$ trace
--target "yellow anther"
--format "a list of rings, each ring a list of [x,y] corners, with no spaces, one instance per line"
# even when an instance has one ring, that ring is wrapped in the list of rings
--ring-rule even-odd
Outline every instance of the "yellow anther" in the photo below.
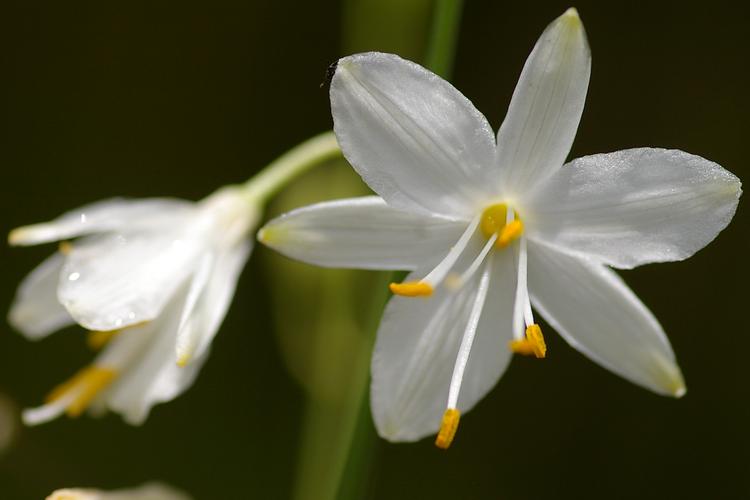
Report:
[[[444,413],[440,429],[435,440],[435,444],[438,448],[445,449],[449,448],[455,436],[460,420],[460,411],[455,408],[448,408]]]
[[[480,228],[484,236],[487,238],[497,235],[495,246],[499,248],[504,248],[516,239],[520,237],[524,229],[523,223],[519,219],[517,213],[514,213],[514,220],[506,224],[508,207],[503,203],[497,203],[486,208],[482,214],[480,222]]]
[[[61,254],[65,255],[69,255],[73,249],[73,244],[67,241],[61,241],[58,246],[58,249]]]
[[[546,345],[540,327],[536,324],[531,324],[526,329],[526,338],[521,340],[514,340],[510,342],[509,346],[512,352],[524,355],[532,355],[538,358],[546,358]]]
[[[419,297],[430,296],[433,292],[433,288],[430,284],[423,282],[407,282],[403,283],[391,283],[389,286],[391,292],[397,295],[408,297]]]
[[[92,365],[81,370],[70,379],[52,390],[45,400],[49,403],[69,395],[71,391],[75,391],[73,400],[69,404],[66,411],[67,415],[71,417],[76,417],[82,414],[96,395],[114,380],[116,376],[116,371],[111,369]]]
[[[178,358],[176,362],[177,366],[181,368],[185,367],[189,364],[192,359],[192,353],[185,353],[178,357]]]
[[[496,245],[500,247],[505,247],[509,244],[516,239],[520,237],[523,232],[523,223],[517,219],[512,221],[508,224],[504,226],[500,232],[499,236],[497,240]]]
[[[118,334],[119,334],[121,330],[113,330],[111,331],[89,331],[87,337],[87,344],[89,348],[96,351],[102,348],[113,338]]]

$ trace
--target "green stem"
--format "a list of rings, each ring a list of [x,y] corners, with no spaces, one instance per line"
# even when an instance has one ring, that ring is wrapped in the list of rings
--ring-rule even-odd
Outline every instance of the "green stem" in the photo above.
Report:
[[[444,78],[449,79],[452,72],[461,15],[463,0],[436,0],[434,10],[431,31],[431,37],[425,60],[425,66]]]
[[[345,500],[353,498],[364,498],[377,443],[370,414],[368,386],[368,378],[364,378],[361,387],[360,406],[350,442],[346,465],[341,477],[336,497],[339,500]],[[462,6],[462,0],[436,0],[428,49],[425,64],[430,69],[445,78],[449,78],[452,69]],[[379,289],[383,292],[373,294],[370,328],[372,334],[371,343],[374,339],[385,303],[389,297],[387,290],[387,282],[400,281],[404,278],[404,272],[382,273],[384,281]]]
[[[341,151],[332,130],[313,137],[301,143],[280,156],[257,174],[243,184],[245,195],[254,203],[263,205],[288,183],[311,168],[326,161],[341,156]]]

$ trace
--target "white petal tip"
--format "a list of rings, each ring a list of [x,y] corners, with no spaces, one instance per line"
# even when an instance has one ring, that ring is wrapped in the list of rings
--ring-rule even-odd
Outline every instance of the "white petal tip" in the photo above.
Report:
[[[571,7],[561,15],[558,19],[559,22],[563,24],[565,28],[574,31],[582,31],[583,25],[578,13],[577,9]]]
[[[29,241],[33,239],[32,236],[34,231],[32,226],[24,226],[11,230],[8,236],[8,244],[12,246],[20,246],[25,244],[29,244]]]
[[[685,386],[681,385],[675,389],[673,393],[673,396],[678,399],[683,397],[686,394],[687,390]]]
[[[50,421],[56,418],[63,413],[64,409],[57,406],[49,404],[34,408],[26,408],[21,413],[21,419],[24,425],[29,426],[36,426]]]
[[[289,232],[285,225],[280,223],[271,223],[266,225],[257,232],[257,240],[266,245],[272,247],[283,244],[286,236]]]
[[[569,7],[562,16],[563,18],[579,20],[580,22],[580,18],[577,9],[573,7]]]
[[[259,241],[265,244],[268,242],[271,233],[265,226],[258,231],[256,236],[258,241]]]

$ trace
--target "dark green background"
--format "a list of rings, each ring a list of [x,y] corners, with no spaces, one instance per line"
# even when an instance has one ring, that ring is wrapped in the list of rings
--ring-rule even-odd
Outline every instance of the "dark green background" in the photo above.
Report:
[[[0,231],[46,219],[86,202],[115,195],[201,197],[223,184],[243,180],[284,150],[331,125],[326,92],[319,88],[326,66],[343,54],[341,5],[337,2],[38,2],[14,0],[0,6],[0,40],[2,108]],[[750,367],[747,362],[750,340],[746,318],[750,217],[742,201],[734,222],[710,246],[686,262],[649,266],[622,274],[665,326],[687,380],[688,394],[681,400],[662,398],[629,384],[591,363],[548,332],[550,355],[546,362],[516,358],[496,389],[465,417],[454,448],[444,454],[427,441],[406,445],[378,444],[369,499],[584,498],[750,498]],[[36,499],[61,486],[88,485],[113,488],[159,478],[187,490],[199,499],[286,498],[290,492],[304,396],[283,368],[273,330],[260,248],[242,277],[234,303],[200,378],[187,395],[155,409],[145,426],[131,429],[118,418],[62,420],[23,431],[0,461],[0,499]],[[744,179],[748,176],[749,7],[727,2],[586,2],[577,2],[594,54],[588,102],[571,156],[642,146],[677,147],[714,160]],[[523,62],[543,28],[570,5],[558,2],[467,1],[453,80],[497,128],[503,116]],[[33,344],[6,327],[0,331],[0,389],[20,406],[37,405],[47,390],[90,359],[76,328]],[[53,248],[9,249],[3,246],[0,304],[9,304],[18,281]],[[379,23],[350,32],[348,48],[394,50],[393,23]],[[426,21],[415,23],[412,44],[402,55],[420,59]]]

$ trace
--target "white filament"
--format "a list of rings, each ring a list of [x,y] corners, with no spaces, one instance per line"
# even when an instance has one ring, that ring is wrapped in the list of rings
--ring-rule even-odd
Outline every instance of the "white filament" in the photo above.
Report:
[[[435,288],[440,284],[456,262],[467,246],[469,241],[476,230],[480,221],[481,216],[477,216],[472,220],[467,228],[455,244],[441,262],[426,276],[421,281],[430,285]]]
[[[492,248],[498,237],[495,232],[488,240],[478,255],[466,270],[458,277],[448,283],[452,289],[456,290],[461,288],[476,272]]]
[[[472,346],[481,314],[488,293],[492,263],[490,259],[483,272],[479,284],[477,294],[461,342],[455,363],[450,384],[447,408],[457,408],[459,394],[465,370]]]

